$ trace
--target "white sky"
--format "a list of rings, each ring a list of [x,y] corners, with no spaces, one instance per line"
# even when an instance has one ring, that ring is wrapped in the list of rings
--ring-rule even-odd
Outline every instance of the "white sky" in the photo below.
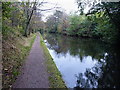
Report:
[[[56,7],[61,7],[60,10],[64,11],[68,14],[73,13],[76,11],[78,11],[78,6],[76,2],[78,0],[36,0],[40,2],[44,1],[45,2],[49,2],[47,4],[43,4],[43,6],[39,8],[42,9],[49,9],[55,7],[56,4],[58,5]],[[45,16],[43,16],[43,20],[45,21],[45,18],[50,15],[53,14],[53,13],[55,10],[56,9],[48,11],[44,11],[41,13]],[[91,8],[89,6],[85,6],[87,7],[85,8],[84,13],[88,13],[86,12]],[[34,0],[28,0],[32,2],[32,1],[36,1]],[[29,1],[27,0],[20,0],[23,1]],[[89,1],[93,1],[95,0],[91,0]],[[85,0],[83,0],[83,1],[84,1]]]
[[[74,2],[77,0],[47,0],[45,1],[49,1],[49,2],[58,4],[58,6],[59,6],[66,10],[67,13],[69,13],[69,12],[77,10],[77,4]]]
[[[55,6],[57,3],[57,7],[61,7],[63,11],[65,11],[68,15],[70,12],[74,12],[78,10],[77,6],[78,8],[76,1],[77,0],[44,0],[45,2],[49,2],[49,4],[44,5],[43,9],[44,8],[51,8]],[[44,20],[46,16],[48,16],[53,13],[53,11],[47,12],[49,11],[42,13],[45,15]]]

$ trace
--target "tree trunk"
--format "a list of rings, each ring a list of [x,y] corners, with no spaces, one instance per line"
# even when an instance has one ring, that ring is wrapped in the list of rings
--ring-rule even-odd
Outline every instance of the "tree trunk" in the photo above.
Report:
[[[25,35],[23,35],[27,37],[27,35],[28,35],[30,31],[28,32],[31,19],[35,8],[36,2],[35,0],[32,10],[32,13],[31,11],[30,16],[28,15],[29,16],[27,21],[25,31]]]

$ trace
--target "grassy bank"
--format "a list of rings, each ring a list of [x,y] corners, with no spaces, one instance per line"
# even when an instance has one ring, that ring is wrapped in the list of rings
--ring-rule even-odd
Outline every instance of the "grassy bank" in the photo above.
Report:
[[[41,35],[40,34],[40,39],[41,37],[40,41],[41,39],[40,43],[43,48],[44,53],[46,61],[47,68],[49,75],[50,88],[67,88],[63,80],[61,75],[54,62],[53,59],[50,54],[45,44]]]
[[[3,51],[2,49],[3,55],[2,54],[3,59],[3,75],[2,82],[3,80],[2,84],[3,88],[10,88],[18,75],[19,73],[20,75],[20,68],[24,62],[27,55],[28,55],[34,41],[36,37],[36,34],[31,34],[30,36],[26,38],[27,37],[20,36],[22,37],[17,37],[15,38],[9,37],[9,39],[4,40],[3,38],[3,49],[2,47]]]

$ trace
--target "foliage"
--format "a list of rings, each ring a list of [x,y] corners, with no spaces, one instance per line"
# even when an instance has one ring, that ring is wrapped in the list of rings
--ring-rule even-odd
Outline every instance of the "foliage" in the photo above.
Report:
[[[3,88],[10,88],[13,83],[15,80],[20,71],[19,71],[22,64],[23,64],[24,60],[24,59],[30,50],[30,49],[32,46],[33,41],[34,43],[35,37],[37,35],[33,34],[29,35],[27,38],[23,36],[25,32],[25,30],[24,30],[26,25],[25,24],[26,19],[27,19],[25,14],[24,12],[24,8],[23,4],[25,4],[26,3],[12,2],[2,2],[2,47],[3,45],[2,50],[3,56],[2,54],[3,66],[3,83],[2,81]],[[26,46],[24,45],[26,42],[28,46]]]
[[[18,9],[19,5],[19,3],[4,2],[2,2],[2,9],[3,19],[2,17],[3,21],[2,24],[3,22],[2,26],[3,24],[2,30],[3,38],[6,37],[4,38],[9,38],[10,35],[14,34],[14,36],[16,32],[21,33],[22,35],[23,31],[22,32],[24,25],[21,25],[24,23],[25,17],[24,19],[22,10]],[[17,14],[14,14],[15,13]]]
[[[9,34],[10,27],[12,30],[12,28],[16,29],[16,30],[12,32],[16,32],[16,31],[21,33],[21,35],[27,36],[31,34],[29,33],[34,33],[36,29],[40,28],[44,28],[41,26],[40,25],[42,21],[41,18],[41,13],[35,9],[36,3],[38,6],[38,3],[22,2],[18,3],[20,2],[2,2],[2,8],[3,24],[3,36],[7,37],[6,34],[7,33]]]
[[[120,38],[119,34],[120,32],[119,30],[120,28],[119,22],[120,24],[120,18],[119,16],[120,12],[119,14],[120,10],[120,2],[96,2],[96,0],[92,0],[94,1],[92,2],[88,0],[82,1],[84,0],[77,0],[78,6],[79,8],[82,3],[83,12],[85,9],[85,7],[89,6],[91,7],[87,14],[85,15],[91,15],[91,16],[95,15],[97,17],[93,19],[96,23],[94,34],[96,33],[96,34],[100,35],[102,39],[108,42],[116,44],[114,43],[116,43],[120,41],[119,37]],[[80,9],[81,11],[81,8]]]
[[[85,15],[74,15],[70,17],[70,26],[68,30],[68,33],[71,35],[83,36],[87,36],[90,37],[91,35],[91,28],[92,22],[89,20],[88,19]]]
[[[75,36],[87,37],[98,38],[106,42],[108,42],[114,44],[120,41],[120,34],[119,36],[120,30],[119,32],[120,26],[119,28],[120,19],[119,15],[120,9],[120,2],[101,2],[100,4],[100,2],[85,0],[77,0],[78,7],[79,9],[80,15],[76,14],[77,13],[70,15],[66,15],[66,19],[62,17],[66,14],[60,11],[57,11],[52,15],[49,17],[48,18],[46,23],[47,27],[45,28],[49,29],[49,32],[60,33],[64,33],[65,31],[65,34]],[[87,7],[90,6],[89,12],[85,13],[86,6]],[[63,26],[65,25],[64,20],[66,22],[66,26],[68,27]],[[62,28],[66,27],[65,28],[65,29]]]
[[[66,30],[69,25],[68,16],[66,13],[58,10],[56,10],[55,13],[47,18],[46,27],[46,28],[49,32],[58,33],[66,33]]]

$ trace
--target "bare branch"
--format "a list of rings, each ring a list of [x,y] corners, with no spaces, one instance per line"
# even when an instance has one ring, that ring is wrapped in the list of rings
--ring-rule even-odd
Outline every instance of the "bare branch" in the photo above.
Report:
[[[30,22],[31,19],[36,6],[37,0],[35,0],[34,5],[33,5],[31,13],[27,21],[26,28],[25,36],[27,36],[27,32]]]
[[[43,4],[47,4],[49,2],[41,2],[39,5],[39,6]]]
[[[54,8],[46,9],[36,9],[39,11],[48,11],[52,10],[56,8],[61,8],[59,7],[52,7]]]

